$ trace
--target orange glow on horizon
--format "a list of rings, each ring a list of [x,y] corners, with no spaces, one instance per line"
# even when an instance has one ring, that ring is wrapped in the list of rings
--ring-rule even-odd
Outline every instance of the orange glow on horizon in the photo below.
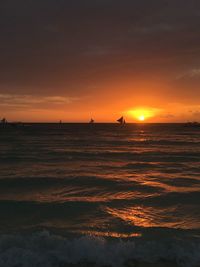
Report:
[[[159,111],[158,109],[152,108],[135,108],[137,109],[132,109],[127,112],[128,115],[132,117],[141,122],[143,122],[147,120],[156,116],[156,115]]]

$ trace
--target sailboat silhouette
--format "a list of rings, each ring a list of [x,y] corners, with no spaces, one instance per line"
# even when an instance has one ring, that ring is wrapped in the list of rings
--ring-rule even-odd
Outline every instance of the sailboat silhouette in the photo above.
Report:
[[[126,122],[123,116],[121,117],[116,121],[119,122],[121,124],[125,124]]]
[[[94,123],[94,119],[93,121],[92,117],[89,123],[92,124]]]

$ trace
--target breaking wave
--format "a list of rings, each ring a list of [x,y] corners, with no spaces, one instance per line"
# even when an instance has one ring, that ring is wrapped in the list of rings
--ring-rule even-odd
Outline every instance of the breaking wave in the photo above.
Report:
[[[169,261],[176,265],[171,266],[195,267],[200,265],[200,245],[199,241],[194,239],[189,241],[172,240],[160,241],[152,241],[137,239],[119,240],[102,238],[102,237],[87,236],[77,237],[72,239],[64,237],[49,234],[49,232],[45,231],[41,232],[29,235],[22,235],[18,234],[14,235],[2,235],[0,238],[0,266],[5,267],[14,267],[18,266],[23,267],[52,267],[69,266],[69,264],[78,265],[83,262],[85,266],[91,266],[91,264],[102,266],[129,266],[130,262],[156,263],[163,261]]]

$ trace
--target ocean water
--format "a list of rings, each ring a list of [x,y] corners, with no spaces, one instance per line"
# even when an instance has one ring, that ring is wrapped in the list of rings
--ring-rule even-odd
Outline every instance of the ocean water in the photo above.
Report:
[[[200,266],[200,128],[187,127],[182,124],[128,124],[123,127],[116,124],[27,124],[23,126],[0,128],[0,267],[46,267],[81,266],[170,266],[193,267]]]

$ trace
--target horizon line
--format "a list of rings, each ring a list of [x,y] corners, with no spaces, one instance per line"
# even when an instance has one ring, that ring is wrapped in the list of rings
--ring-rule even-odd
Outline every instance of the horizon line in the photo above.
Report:
[[[12,123],[32,124],[64,124],[90,124],[90,122],[86,122],[68,121],[69,122],[65,121],[65,122],[63,121],[60,123],[60,121],[50,121],[52,122],[44,121],[15,121],[11,121],[7,123],[9,124]],[[179,124],[190,123],[189,121],[185,122],[143,122],[138,121],[134,122],[126,122],[126,124]],[[106,122],[100,121],[102,122],[95,122],[92,124],[120,124],[117,122]]]

